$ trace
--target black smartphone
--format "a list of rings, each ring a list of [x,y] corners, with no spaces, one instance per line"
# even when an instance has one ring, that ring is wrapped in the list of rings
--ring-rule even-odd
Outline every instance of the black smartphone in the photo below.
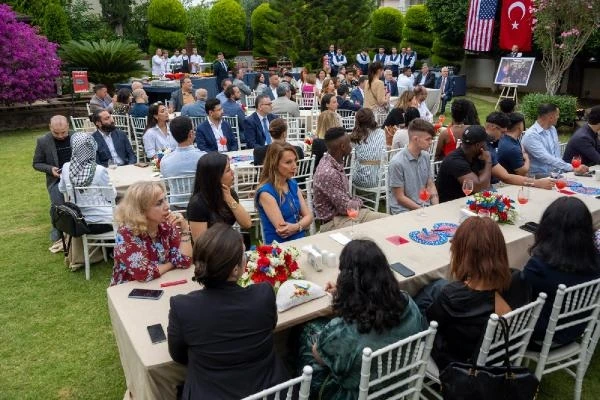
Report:
[[[575,176],[586,177],[592,177],[595,172],[596,171],[587,171],[589,172],[581,173],[575,172],[574,174]]]
[[[399,262],[397,262],[390,265],[391,269],[398,273],[404,277],[410,277],[415,275],[415,272]]]
[[[163,342],[167,340],[165,333],[161,324],[157,324],[153,325],[147,326],[147,329],[150,337],[153,344],[155,344]]]
[[[149,289],[142,289],[136,288],[131,291],[128,296],[130,298],[142,299],[159,300],[162,295],[164,291],[163,290]]]
[[[520,225],[520,229],[522,229],[526,231],[531,233],[535,233],[537,231],[539,224],[534,222],[528,222],[521,226]]]

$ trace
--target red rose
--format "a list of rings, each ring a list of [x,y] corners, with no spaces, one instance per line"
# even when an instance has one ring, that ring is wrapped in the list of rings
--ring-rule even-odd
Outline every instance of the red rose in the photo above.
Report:
[[[469,206],[470,211],[471,210],[475,210],[476,209],[476,205],[475,203],[471,203]]]
[[[260,267],[264,267],[269,266],[270,262],[269,258],[265,257],[266,256],[262,256],[258,258],[257,262],[257,266]]]
[[[298,265],[296,261],[292,261],[289,265],[289,269],[290,273],[296,271],[298,269]]]

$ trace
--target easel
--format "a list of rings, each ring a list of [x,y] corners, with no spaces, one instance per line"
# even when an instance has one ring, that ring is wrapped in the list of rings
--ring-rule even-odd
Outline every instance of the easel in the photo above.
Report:
[[[515,106],[516,106],[518,105],[518,101],[517,90],[518,85],[500,85],[502,86],[502,90],[495,106],[495,109],[497,109],[501,100],[504,99],[511,99],[515,102]]]

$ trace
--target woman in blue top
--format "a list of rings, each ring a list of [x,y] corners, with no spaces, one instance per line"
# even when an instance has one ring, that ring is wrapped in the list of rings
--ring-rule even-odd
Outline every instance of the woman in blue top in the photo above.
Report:
[[[307,205],[297,183],[293,178],[297,169],[297,154],[295,149],[292,145],[273,142],[269,147],[264,160],[260,184],[256,194],[256,201],[264,233],[264,241],[269,244],[274,240],[278,242],[282,242],[304,237],[304,230],[309,226],[313,219],[312,214]]]

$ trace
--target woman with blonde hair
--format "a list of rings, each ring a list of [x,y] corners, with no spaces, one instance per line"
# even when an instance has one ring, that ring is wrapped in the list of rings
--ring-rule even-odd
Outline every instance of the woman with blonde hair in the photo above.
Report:
[[[327,94],[331,94],[334,96],[336,96],[335,80],[329,77],[324,79],[320,93],[320,99],[324,99],[322,98]]]
[[[297,154],[295,148],[287,143],[283,144],[274,142],[270,145],[265,158],[260,183],[256,195],[256,202],[264,234],[264,239],[267,244],[273,241],[282,242],[304,237],[304,230],[311,224],[313,217],[305,201],[301,191],[294,177],[297,169]]]
[[[170,213],[166,195],[166,190],[163,182],[146,181],[136,183],[129,187],[123,199],[115,210],[115,221],[119,227],[116,236],[116,245],[114,249],[114,265],[111,286],[129,281],[150,281],[175,268],[190,268],[192,252],[190,225],[180,213]]]
[[[386,149],[386,140],[384,130],[378,127],[373,111],[368,108],[362,108],[356,112],[355,119],[355,126],[350,137],[354,147],[356,160],[352,160],[357,164],[352,177],[354,183],[363,187],[374,187],[379,184],[378,179],[379,173],[380,160]]]
[[[386,113],[387,111],[389,100],[389,93],[386,93],[384,82],[380,79],[383,73],[383,65],[379,62],[375,62],[369,65],[368,74],[368,79],[365,86],[364,93],[364,108],[370,108],[373,112],[382,113]]]
[[[312,145],[312,153],[315,157],[315,171],[322,157],[327,151],[326,143],[324,139],[326,131],[330,128],[335,127],[341,127],[342,125],[341,120],[338,114],[334,112],[330,111],[324,111],[319,114],[317,122],[317,131],[316,129],[317,138],[314,139]]]

